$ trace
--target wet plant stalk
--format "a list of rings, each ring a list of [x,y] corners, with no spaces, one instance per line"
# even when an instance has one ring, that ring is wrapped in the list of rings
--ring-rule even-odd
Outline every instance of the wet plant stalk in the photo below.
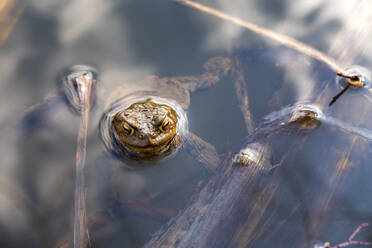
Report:
[[[22,13],[27,3],[27,0],[4,0],[0,1],[0,46],[1,46],[6,42],[10,35],[14,27]]]
[[[92,79],[87,76],[88,75],[84,75],[76,79],[78,86],[79,94],[81,102],[82,108],[82,112],[78,136],[77,142],[76,161],[75,189],[74,219],[74,228],[73,247],[77,247],[82,248],[86,247],[87,235],[88,231],[86,221],[86,204],[85,181],[84,170],[86,159],[86,148],[87,132],[89,115],[90,107],[90,98]]]
[[[241,63],[236,55],[236,53],[233,47],[230,47],[229,52],[229,56],[231,60],[232,64],[232,71],[234,76],[235,84],[234,82],[235,91],[239,105],[241,111],[243,116],[248,134],[252,134],[254,129],[254,123],[252,118],[249,104],[248,93],[244,76],[243,69]]]

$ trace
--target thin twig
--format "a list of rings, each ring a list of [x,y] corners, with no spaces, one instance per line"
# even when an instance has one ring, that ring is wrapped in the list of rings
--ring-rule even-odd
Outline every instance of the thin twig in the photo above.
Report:
[[[371,246],[372,248],[372,242],[360,241],[358,241],[354,240],[355,236],[364,228],[370,225],[368,224],[370,223],[362,223],[362,224],[358,226],[350,236],[348,239],[348,241],[338,244],[334,246],[330,246],[330,243],[328,242],[327,241],[324,245],[325,248],[338,248],[345,247],[353,245],[366,246]]]
[[[350,84],[346,84],[348,85],[339,93],[334,97],[332,99],[330,103],[329,102],[329,107],[333,105],[340,96],[344,94],[347,90],[348,88],[349,90]]]
[[[333,59],[318,50],[311,47],[299,41],[292,38],[276,32],[272,31],[249,22],[245,21],[233,16],[227,14],[220,11],[203,5],[199,3],[194,2],[187,0],[173,0],[176,2],[198,10],[203,12],[214,16],[218,18],[223,19],[245,28],[251,31],[261,35],[272,39],[286,46],[303,53],[318,60],[322,61],[327,64],[335,71],[343,71],[343,67]]]

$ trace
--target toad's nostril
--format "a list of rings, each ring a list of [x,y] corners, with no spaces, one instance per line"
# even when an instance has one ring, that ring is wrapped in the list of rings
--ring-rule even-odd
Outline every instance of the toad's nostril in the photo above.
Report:
[[[144,135],[140,134],[138,137],[141,139],[145,138],[144,137]]]

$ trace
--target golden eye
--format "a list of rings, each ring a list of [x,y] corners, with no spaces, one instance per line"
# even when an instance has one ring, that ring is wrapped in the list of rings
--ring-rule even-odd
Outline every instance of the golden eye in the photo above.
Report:
[[[164,118],[164,119],[160,126],[159,125],[159,130],[162,132],[164,132],[168,130],[170,122],[169,122],[168,118]]]
[[[128,123],[124,122],[122,123],[122,127],[127,135],[131,135],[130,136],[134,134],[134,128],[131,127]]]

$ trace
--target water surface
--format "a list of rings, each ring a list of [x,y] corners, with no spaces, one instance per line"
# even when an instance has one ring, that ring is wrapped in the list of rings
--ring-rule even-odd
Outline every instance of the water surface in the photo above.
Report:
[[[87,216],[95,216],[103,209],[109,211],[113,218],[90,238],[95,247],[142,247],[156,231],[188,204],[189,200],[212,176],[184,151],[146,170],[127,170],[107,152],[98,135],[98,123],[103,111],[105,99],[111,91],[125,82],[135,83],[151,75],[162,77],[198,75],[203,72],[203,63],[213,56],[229,56],[229,49],[235,48],[242,63],[251,111],[255,124],[270,113],[300,101],[318,104],[325,115],[355,128],[356,132],[352,132],[326,121],[311,133],[291,132],[279,132],[272,137],[272,164],[282,161],[285,154],[289,154],[273,178],[278,188],[244,247],[309,247],[316,241],[338,243],[345,241],[358,225],[371,220],[371,157],[370,136],[362,134],[372,129],[370,107],[371,101],[361,93],[349,90],[329,109],[328,102],[341,90],[335,80],[335,73],[327,65],[232,24],[170,1],[115,0],[109,1],[54,1],[35,0],[29,1],[5,43],[0,48],[0,133],[1,137],[0,150],[2,159],[0,165],[0,245],[6,247],[51,247],[72,230],[75,156],[79,117],[70,111],[62,99],[47,102],[34,113],[22,119],[29,107],[42,102],[56,91],[59,73],[69,66],[77,64],[88,64],[98,69],[100,77],[99,100],[90,115],[87,149]],[[367,1],[278,1],[221,1],[200,1],[222,11],[295,38],[329,55],[343,65],[359,64],[367,68],[372,68],[370,36],[369,29],[371,6]],[[243,147],[248,135],[235,93],[234,75],[225,77],[213,88],[193,94],[187,114],[190,131],[216,147],[222,161]],[[101,192],[114,192],[119,206],[107,201]],[[370,228],[357,238],[371,242]],[[304,140],[296,153],[291,152],[294,142]],[[140,214],[140,206],[148,206],[152,211]],[[249,213],[242,212],[242,220],[248,221]]]

